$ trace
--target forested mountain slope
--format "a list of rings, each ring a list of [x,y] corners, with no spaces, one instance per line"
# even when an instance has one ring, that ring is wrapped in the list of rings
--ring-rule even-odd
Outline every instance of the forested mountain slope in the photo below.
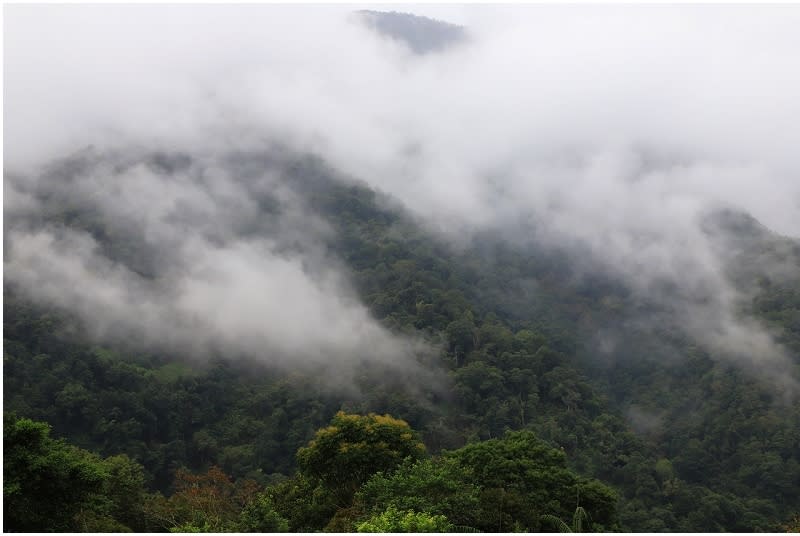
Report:
[[[138,338],[136,330],[95,330],[90,315],[76,314],[69,299],[55,306],[15,278],[4,282],[4,410],[53,425],[53,434],[103,456],[125,454],[143,466],[146,485],[167,495],[179,493],[174,476],[181,467],[200,474],[215,465],[236,480],[250,479],[267,488],[270,499],[291,530],[352,529],[367,518],[352,493],[338,502],[303,505],[317,513],[298,514],[289,489],[312,473],[297,474],[297,452],[339,412],[388,414],[408,422],[430,452],[454,451],[465,460],[491,449],[539,449],[506,431],[525,430],[566,459],[569,471],[603,482],[618,492],[617,514],[601,521],[600,505],[593,513],[588,496],[568,505],[563,497],[549,508],[563,520],[581,503],[603,528],[642,531],[773,531],[800,509],[800,410],[790,386],[781,388],[698,345],[658,304],[642,302],[627,286],[624,279],[586,265],[588,257],[572,248],[505,240],[489,231],[458,246],[436,235],[387,196],[333,170],[320,159],[275,149],[221,155],[212,164],[187,154],[105,153],[90,149],[53,165],[35,181],[7,178],[35,201],[36,211],[7,205],[5,215],[6,248],[18,259],[21,234],[43,229],[57,237],[74,233],[92,238],[107,273],[134,272],[144,293],[164,277],[171,253],[134,214],[121,216],[102,207],[103,195],[84,188],[91,177],[103,176],[103,188],[113,193],[137,169],[147,169],[166,187],[222,166],[257,208],[218,233],[188,207],[170,207],[167,213],[224,244],[230,234],[272,239],[277,252],[305,255],[312,273],[316,257],[341,265],[356,296],[393,336],[421,341],[412,364],[359,356],[323,368],[286,366],[285,349],[264,347],[259,351],[225,341],[201,347]],[[742,259],[777,257],[787,270],[736,274],[753,301],[742,310],[771,325],[797,372],[800,335],[798,245],[745,222],[753,232],[724,235],[741,239],[732,253],[732,268],[758,265]],[[497,528],[541,529],[542,505],[501,503]],[[375,513],[395,503],[399,509],[447,515],[446,509],[411,507],[400,499],[404,483],[373,482],[363,497],[383,496]],[[314,247],[287,232],[287,220],[298,206],[325,222]],[[476,500],[489,510],[497,491],[513,484],[463,476],[478,487]],[[352,368],[338,385],[330,379],[337,366]],[[491,443],[505,437],[524,446]],[[268,172],[267,188],[258,180]]]

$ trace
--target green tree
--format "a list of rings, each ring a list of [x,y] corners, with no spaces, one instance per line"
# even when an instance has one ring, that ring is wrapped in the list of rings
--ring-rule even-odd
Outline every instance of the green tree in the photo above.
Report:
[[[400,511],[415,511],[444,516],[453,523],[460,526],[472,526],[477,522],[476,515],[479,505],[480,487],[472,483],[471,469],[460,466],[455,459],[439,457],[414,461],[409,459],[392,474],[377,473],[364,484],[356,495],[356,504],[369,514],[377,514],[392,506]]]
[[[3,466],[4,530],[14,532],[65,531],[79,530],[75,519],[82,510],[90,507],[92,495],[99,493],[107,476],[106,469],[99,458],[67,444],[62,440],[50,439],[50,427],[46,424],[4,413],[4,461]]]
[[[146,521],[144,511],[144,506],[146,498],[143,467],[129,458],[125,455],[117,455],[105,459],[104,462],[109,476],[104,483],[102,493],[110,502],[109,515],[134,531],[146,531]]]
[[[592,530],[611,529],[616,528],[616,493],[599,481],[584,479],[567,468],[565,453],[549,446],[528,431],[507,432],[503,439],[495,439],[471,444],[447,454],[463,466],[471,469],[472,481],[483,486],[481,499],[478,528],[487,531],[508,530],[517,524],[528,530],[539,530],[541,526],[541,516],[548,514],[561,518],[569,517],[572,513],[568,505],[575,505],[576,501],[588,511],[592,512]]]
[[[471,350],[477,346],[477,331],[474,323],[469,316],[465,316],[450,323],[446,329],[446,333],[450,351],[453,352],[456,358],[456,363],[460,366],[463,362],[465,357]]]
[[[49,425],[4,413],[4,529],[13,532],[65,531],[122,532],[145,529],[143,507],[145,490],[142,467],[125,456],[114,456],[103,460],[97,455],[51,438]]]
[[[289,532],[289,522],[278,513],[272,500],[267,494],[262,493],[255,496],[254,499],[245,506],[240,515],[237,530],[243,532]]]
[[[302,474],[297,474],[291,478],[269,487],[265,491],[272,501],[278,513],[289,522],[289,531],[298,532],[315,532],[324,528],[337,511],[336,499],[331,492],[317,481]]]

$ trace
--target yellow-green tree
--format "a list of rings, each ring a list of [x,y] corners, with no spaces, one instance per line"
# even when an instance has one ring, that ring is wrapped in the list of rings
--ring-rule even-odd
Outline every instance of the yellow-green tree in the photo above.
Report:
[[[357,531],[361,533],[381,533],[436,532],[440,533],[451,532],[454,527],[444,515],[435,515],[423,512],[405,511],[398,511],[394,506],[390,506],[385,512],[370,518],[357,526]]]
[[[407,458],[418,459],[425,455],[426,449],[418,436],[405,421],[386,415],[359,415],[340,412],[333,417],[330,425],[318,431],[308,446],[300,449],[297,455],[299,468],[306,475],[317,480],[335,496],[340,507],[348,506],[359,487],[372,475],[379,471],[390,472]]]

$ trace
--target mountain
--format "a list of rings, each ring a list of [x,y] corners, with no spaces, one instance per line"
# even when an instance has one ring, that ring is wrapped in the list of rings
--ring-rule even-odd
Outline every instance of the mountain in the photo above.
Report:
[[[464,27],[438,20],[407,13],[362,10],[357,12],[367,26],[382,35],[404,43],[415,53],[420,55],[439,52],[465,41],[469,37]]]
[[[113,40],[152,8],[109,19],[97,12],[102,41],[77,23],[61,26],[87,32],[85,39],[55,39],[61,28],[44,26],[31,10],[29,24],[55,35],[38,41],[22,30],[9,40],[12,122],[7,137],[23,139],[29,121],[45,118],[49,132],[4,170],[4,531],[157,532],[528,532],[547,531],[726,532],[797,531],[800,518],[800,240],[773,232],[758,204],[735,203],[781,183],[793,159],[781,159],[781,138],[759,136],[786,118],[780,98],[739,116],[739,100],[661,90],[691,71],[700,90],[725,80],[725,62],[706,80],[704,60],[735,50],[735,80],[754,65],[765,68],[758,83],[769,83],[769,68],[725,42],[726,25],[677,51],[659,36],[697,32],[705,20],[688,9],[663,27],[645,17],[630,40],[615,41],[641,13],[545,10],[520,17],[485,33],[486,44],[450,86],[449,51],[476,37],[460,26],[400,12],[359,11],[356,16],[377,35],[408,47],[411,55],[368,45],[342,7],[335,48],[329,19],[265,7],[261,10],[159,10],[153,58],[139,36]],[[54,83],[31,93],[35,106],[19,97],[50,74],[45,67],[61,50],[18,52],[31,44],[63,47],[70,69],[57,69],[58,103],[70,109],[59,129],[41,101]],[[733,42],[776,44],[750,30],[748,18],[735,19]],[[93,145],[62,155],[83,134],[69,130],[86,113]],[[135,80],[88,76],[102,65],[128,65]],[[756,127],[720,137],[729,115]],[[77,103],[110,94],[114,99],[82,108]],[[608,73],[607,95],[593,86]],[[761,24],[783,40],[783,27]]]
[[[175,469],[184,466],[198,471],[214,463],[233,476],[269,485],[293,474],[295,452],[338,410],[389,413],[407,420],[433,452],[503,435],[505,430],[527,429],[567,455],[571,469],[600,479],[620,491],[620,527],[630,530],[769,530],[798,508],[796,486],[800,473],[800,411],[766,383],[697,346],[675,326],[647,330],[633,320],[646,313],[621,282],[598,276],[578,282],[570,274],[571,253],[509,243],[499,237],[479,236],[465,249],[457,249],[431,235],[390,198],[340,174],[315,157],[267,150],[221,156],[215,165],[232,167],[236,180],[245,181],[257,211],[228,229],[207,227],[201,230],[220,243],[249,236],[268,237],[283,255],[298,255],[310,262],[319,246],[344,267],[358,296],[382,325],[395,334],[415,334],[438,349],[438,355],[417,354],[419,368],[361,360],[353,391],[332,389],[320,372],[291,370],[278,357],[280,347],[238,357],[243,346],[219,344],[211,360],[183,345],[162,344],[121,331],[97,332],[91,328],[92,315],[76,314],[75,303],[43,301],[14,274],[4,282],[4,408],[52,424],[54,431],[83,448],[109,455],[124,453],[143,465],[151,486],[169,494]],[[6,242],[11,252],[5,262],[15,262],[21,230],[49,229],[57,236],[76,231],[93,238],[101,275],[124,269],[136,274],[142,298],[171,272],[169,242],[160,243],[146,227],[96,205],[103,193],[85,187],[100,173],[107,173],[107,188],[126,178],[126,170],[146,168],[168,188],[182,181],[187,169],[209,165],[187,154],[103,153],[90,150],[54,164],[34,182],[11,177],[10,184],[37,184],[29,191],[39,208],[29,213],[6,209]],[[797,280],[786,280],[757,287],[750,312],[783,329],[786,347],[797,348]],[[726,238],[743,243],[736,255],[796,255],[797,243],[779,240],[746,216],[723,213],[711,219]],[[296,203],[318,215],[334,232],[323,232],[318,246],[294,242],[282,220],[290,216]],[[201,225],[203,215],[184,208],[181,224]],[[269,168],[270,188],[258,188],[248,169],[259,175]],[[597,332],[616,339],[598,359]],[[420,383],[420,370],[441,380]]]

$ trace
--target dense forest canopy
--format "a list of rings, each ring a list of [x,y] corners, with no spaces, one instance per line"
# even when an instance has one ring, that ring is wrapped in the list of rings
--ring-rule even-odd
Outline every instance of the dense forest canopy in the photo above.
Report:
[[[753,52],[699,80],[710,87],[746,71],[764,76],[714,103],[714,122],[689,113],[703,98],[651,87],[686,136],[676,143],[633,72],[624,69],[607,94],[573,87],[586,74],[552,63],[552,45],[579,30],[598,39],[594,68],[614,67],[621,49],[635,68],[656,63],[669,75],[704,66],[703,55],[672,63],[693,46],[711,55],[732,38],[783,59],[778,39],[796,40],[797,10],[579,10],[464,11],[464,26],[403,14],[269,6],[182,8],[53,6],[10,9],[7,67],[9,144],[4,167],[4,531],[107,531],[248,532],[761,531],[796,530],[800,511],[800,248],[793,161],[787,134],[776,134],[766,148],[753,127],[732,138],[721,133],[725,125],[773,127],[796,108],[795,85]],[[35,109],[63,119],[64,103],[44,89],[32,96],[20,91],[40,75],[73,88],[74,133],[43,128]],[[48,10],[101,25],[109,50],[96,50],[98,25],[77,37],[68,24],[34,46],[29,38],[50,28],[40,17]],[[119,25],[122,12],[132,20],[157,13],[165,55]],[[664,36],[685,20],[693,20],[677,53],[623,26],[633,20]],[[81,84],[117,59],[141,58],[123,69],[132,88]],[[613,144],[595,130],[609,101],[641,123],[620,125]],[[737,94],[775,82],[772,107],[735,108]],[[718,43],[699,39],[712,15],[726,17],[745,33],[714,30]],[[553,127],[548,109],[562,100],[575,106],[562,117],[574,130]],[[71,72],[53,65],[66,56],[95,58],[96,66],[76,60]],[[563,54],[585,57],[587,43],[566,42]],[[207,41],[233,29],[237,38],[214,47]],[[769,37],[747,20],[773,23]],[[627,46],[634,42],[652,54],[644,59]],[[769,211],[753,192],[769,191]],[[128,109],[108,104],[115,90]],[[294,22],[291,36],[275,25]]]

